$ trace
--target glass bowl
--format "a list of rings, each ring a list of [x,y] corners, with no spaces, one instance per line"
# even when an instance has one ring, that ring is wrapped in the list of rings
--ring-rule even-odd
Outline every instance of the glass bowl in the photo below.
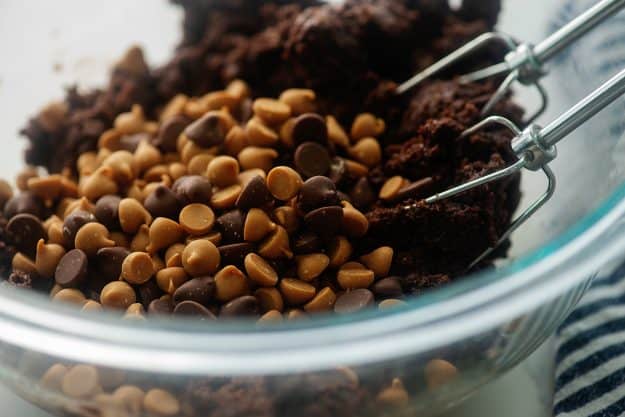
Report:
[[[523,360],[555,330],[590,285],[594,273],[602,266],[619,260],[625,253],[625,234],[614,233],[625,211],[625,172],[613,168],[624,162],[609,141],[588,148],[589,128],[582,129],[563,142],[559,158],[552,165],[559,179],[555,198],[514,235],[510,258],[495,269],[483,271],[409,300],[407,305],[387,311],[370,310],[344,317],[319,316],[310,320],[263,327],[244,322],[210,324],[180,320],[121,321],[115,315],[78,313],[71,308],[50,303],[34,294],[0,288],[0,374],[4,382],[24,398],[58,415],[103,416],[145,416],[161,415],[234,416],[433,415],[462,401],[480,386]],[[165,3],[109,1],[105,4],[67,0],[40,4],[35,12],[17,0],[0,4],[0,54],[12,58],[0,65],[0,101],[2,109],[0,132],[5,139],[0,174],[10,178],[22,164],[16,130],[37,107],[60,94],[62,85],[77,81],[83,85],[103,84],[108,65],[132,42],[141,42],[154,62],[163,61],[177,40],[179,12]],[[72,366],[87,386],[96,371],[98,388],[87,396],[61,394],[56,377]],[[546,83],[554,101],[545,121],[573,103],[558,92],[565,65],[554,68]],[[523,176],[524,205],[539,194],[544,184],[530,173]],[[502,29],[514,32],[518,2],[506,1]],[[124,402],[109,394],[127,385],[141,387],[149,393],[138,401],[129,388]],[[521,101],[532,102],[532,98],[521,95]]]

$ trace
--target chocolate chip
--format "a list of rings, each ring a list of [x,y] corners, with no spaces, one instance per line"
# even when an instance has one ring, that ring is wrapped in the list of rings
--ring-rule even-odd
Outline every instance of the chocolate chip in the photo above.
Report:
[[[162,123],[156,136],[152,141],[152,144],[165,152],[175,152],[177,148],[177,141],[179,136],[188,125],[190,121],[185,117],[180,115],[176,115],[169,118]]]
[[[365,209],[371,206],[377,199],[376,195],[367,178],[366,177],[362,177],[355,183],[351,190],[349,194],[352,203],[356,208],[361,209]]]
[[[260,176],[256,176],[249,181],[245,186],[237,199],[236,204],[237,207],[244,210],[248,210],[254,208],[262,207],[273,201],[273,198],[267,187],[264,179]]]
[[[216,316],[212,312],[202,305],[194,301],[186,300],[176,305],[173,311],[174,315],[192,316],[196,317],[200,319],[216,319]]]
[[[390,277],[379,280],[372,285],[371,289],[377,298],[398,298],[402,296],[403,292],[400,280],[395,277]]]
[[[301,234],[295,237],[292,244],[292,248],[294,253],[299,255],[312,253],[319,252],[322,242],[319,236],[315,233],[309,231]]]
[[[323,237],[330,237],[337,234],[340,229],[341,229],[343,221],[343,208],[336,206],[330,206],[313,210],[305,215],[304,220],[308,228],[317,232]]]
[[[159,314],[168,315],[172,313],[174,307],[170,299],[166,298],[158,298],[151,301],[148,307],[148,314]]]
[[[326,177],[320,176],[315,176],[305,181],[300,190],[298,198],[298,203],[301,210],[307,212],[320,207],[334,206],[338,206],[340,203],[336,189],[336,187],[332,181]]]
[[[244,213],[239,210],[234,210],[227,212],[217,218],[216,222],[219,227],[222,237],[224,243],[228,243],[241,242],[243,239],[243,232],[245,217]]]
[[[55,279],[56,283],[65,288],[77,288],[85,279],[87,274],[88,264],[87,255],[81,249],[73,249],[66,253],[60,260],[55,272]]]
[[[31,214],[41,219],[44,217],[45,207],[43,200],[30,191],[24,191],[14,196],[8,200],[4,208],[4,217],[9,219],[18,214]]]
[[[339,296],[334,305],[334,312],[341,314],[347,314],[356,312],[361,310],[374,303],[373,293],[367,289],[362,288],[346,292],[340,296]]]
[[[296,118],[293,127],[292,135],[295,143],[300,143],[310,141],[325,144],[328,138],[328,133],[326,124],[324,118],[317,114],[311,113],[305,113]]]
[[[212,300],[215,293],[215,282],[214,277],[206,276],[191,279],[183,284],[174,292],[173,299],[174,303],[177,304],[187,301],[192,301],[206,306]]]
[[[31,256],[35,255],[37,243],[40,239],[46,239],[46,233],[42,223],[37,217],[31,214],[17,214],[10,219],[6,227],[13,244],[19,251]]]
[[[63,226],[63,234],[68,245],[73,248],[76,234],[81,227],[88,223],[95,222],[97,221],[96,217],[91,213],[83,210],[76,210],[67,216],[64,221]]]
[[[162,185],[158,185],[151,194],[147,196],[144,202],[144,206],[154,218],[159,217],[164,217],[177,220],[181,205],[180,201],[174,192],[167,187]]]
[[[172,190],[184,206],[193,203],[198,203],[209,204],[212,193],[212,183],[206,178],[199,175],[193,175],[189,176],[184,176],[175,181],[172,187]]]
[[[136,287],[137,299],[143,306],[147,311],[151,303],[155,300],[159,299],[163,295],[163,291],[159,287],[155,280],[150,280]]]
[[[419,199],[427,197],[432,193],[433,189],[434,181],[432,177],[427,177],[412,183],[400,189],[395,200],[400,201],[410,198],[413,199]]]
[[[220,253],[221,265],[229,265],[242,266],[246,255],[254,251],[255,246],[249,243],[246,242],[242,243],[236,243],[227,245],[219,246],[218,249]]]
[[[347,170],[344,158],[338,157],[334,157],[331,161],[330,167],[327,175],[335,184],[339,184],[346,178]]]
[[[130,254],[130,251],[123,247],[118,246],[114,247],[107,247],[99,249],[97,252],[95,260],[95,265],[97,273],[97,279],[103,281],[104,285],[109,282],[119,279],[124,259]]]
[[[99,222],[106,226],[109,231],[114,230],[118,230],[120,229],[118,209],[121,198],[115,195],[107,195],[100,198],[97,202],[95,208],[95,216]]]
[[[330,169],[331,161],[327,148],[315,142],[305,142],[300,145],[297,148],[294,155],[294,164],[296,169],[304,178],[308,178],[316,176],[325,175],[328,171]]]
[[[217,113],[210,112],[194,122],[183,131],[188,138],[199,146],[206,148],[222,144],[225,139],[227,132],[222,119]]]
[[[253,316],[259,314],[259,307],[258,302],[256,298],[252,296],[242,296],[237,298],[236,298],[223,306],[220,311],[220,316],[228,317],[245,316]]]

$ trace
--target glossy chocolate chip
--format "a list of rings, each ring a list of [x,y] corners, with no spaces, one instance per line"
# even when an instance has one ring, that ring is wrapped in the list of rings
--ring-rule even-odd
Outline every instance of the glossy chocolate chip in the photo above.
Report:
[[[310,141],[325,144],[328,138],[328,132],[324,118],[317,114],[313,113],[305,113],[296,118],[293,127],[292,135],[295,143],[300,143]]]
[[[120,229],[118,209],[121,198],[115,195],[107,195],[100,198],[97,202],[95,208],[95,216],[99,222],[106,226],[109,231]]]
[[[174,192],[167,187],[162,185],[158,185],[151,194],[146,197],[144,204],[145,207],[154,218],[159,217],[164,217],[177,220],[181,205],[180,201]]]
[[[220,253],[221,265],[229,265],[242,266],[246,255],[253,252],[255,248],[254,245],[246,242],[241,243],[236,243],[227,245],[219,246],[218,249]]]
[[[316,176],[326,175],[330,169],[331,159],[326,147],[314,142],[304,142],[296,148],[294,156],[294,164],[296,169],[304,178],[308,178]]]
[[[257,208],[262,207],[273,201],[273,198],[268,188],[264,179],[260,176],[256,176],[249,181],[245,186],[237,199],[236,204],[237,207],[243,210],[248,210],[252,208]]]
[[[341,228],[343,223],[343,208],[336,206],[330,206],[313,210],[305,215],[304,220],[308,228],[315,231],[323,237],[330,237],[337,234]]]
[[[226,127],[221,117],[217,113],[209,112],[202,117],[191,124],[184,130],[185,135],[198,146],[206,148],[219,145],[224,142],[227,132]]]
[[[372,285],[371,289],[377,298],[400,298],[403,294],[401,283],[399,279],[395,277],[390,277],[379,280]]]
[[[99,278],[107,282],[113,281],[119,279],[123,262],[126,257],[130,254],[130,251],[123,247],[118,246],[114,247],[107,247],[99,249],[97,252],[95,260],[95,264],[97,272]]]
[[[319,236],[315,233],[309,231],[298,235],[293,240],[292,245],[292,249],[294,253],[299,255],[312,253],[319,252],[322,245],[322,241]]]
[[[83,210],[76,210],[67,216],[64,221],[63,226],[63,234],[66,241],[70,247],[73,247],[76,234],[81,227],[88,223],[95,222],[97,221],[96,217],[91,213]]]
[[[414,182],[400,189],[396,197],[396,201],[401,201],[407,199],[419,199],[427,197],[433,192],[434,185],[434,181],[432,177],[427,177],[420,180]]]
[[[81,249],[73,249],[66,253],[61,259],[55,271],[55,279],[56,283],[65,288],[77,288],[83,283],[86,277],[88,268],[88,262],[87,255]]]
[[[174,307],[170,299],[166,298],[157,298],[150,302],[147,310],[148,314],[159,314],[168,315],[172,313]]]
[[[245,215],[242,211],[237,209],[225,213],[217,218],[216,221],[222,235],[222,243],[228,243],[241,242],[243,239],[243,234]]]
[[[259,307],[257,299],[253,296],[242,296],[237,298],[236,298],[223,306],[220,311],[220,316],[226,317],[249,316],[259,315]]]
[[[362,288],[346,292],[340,296],[339,296],[334,305],[334,312],[341,314],[347,314],[359,311],[374,303],[374,298],[373,293],[367,289]]]
[[[347,170],[344,158],[338,157],[334,157],[331,161],[330,167],[327,175],[335,184],[339,184],[346,178]]]
[[[37,243],[40,239],[46,239],[46,233],[42,223],[37,217],[31,214],[17,214],[9,220],[6,229],[8,231],[12,244],[16,247],[18,251],[22,252],[30,256],[35,255]]]
[[[377,199],[376,194],[366,177],[362,177],[355,183],[351,190],[349,194],[351,202],[356,208],[361,209],[366,209],[372,205]]]
[[[201,304],[194,301],[187,300],[179,303],[175,305],[173,312],[175,315],[190,316],[196,317],[199,319],[216,319],[216,316],[209,310]]]
[[[173,298],[174,304],[178,304],[187,301],[192,301],[206,306],[213,299],[215,292],[215,282],[214,277],[206,276],[191,279],[180,286],[174,293]]]
[[[177,148],[177,141],[179,136],[189,124],[190,120],[184,116],[180,115],[176,115],[169,118],[162,123],[156,136],[152,141],[153,145],[158,147],[164,152],[175,152]]]
[[[8,200],[4,208],[4,217],[9,219],[18,214],[31,214],[41,219],[44,217],[45,209],[45,205],[42,199],[30,191],[23,191]]]
[[[301,210],[305,212],[308,212],[320,207],[337,206],[340,204],[335,184],[331,180],[326,177],[320,176],[315,176],[305,181],[300,190],[298,199],[298,203]]]
[[[175,181],[172,187],[174,193],[182,203],[184,205],[195,203],[209,204],[212,194],[212,183],[206,178],[199,175],[192,175],[190,176],[184,176]]]
[[[143,306],[147,311],[151,303],[155,300],[159,299],[163,295],[163,291],[159,287],[155,280],[150,280],[136,287],[137,299]]]

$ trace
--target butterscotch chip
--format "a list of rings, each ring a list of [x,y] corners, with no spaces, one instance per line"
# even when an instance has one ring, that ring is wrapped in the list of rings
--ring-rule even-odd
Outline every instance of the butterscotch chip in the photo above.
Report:
[[[246,130],[239,126],[234,126],[227,134],[223,144],[224,150],[226,154],[236,157],[245,147],[249,145]]]
[[[13,256],[12,261],[12,269],[25,272],[29,274],[34,274],[34,276],[37,276],[37,270],[35,262],[26,255],[20,252],[18,252]]]
[[[356,141],[365,137],[377,137],[383,133],[384,133],[386,127],[383,119],[376,118],[373,114],[368,113],[364,113],[357,116],[354,121],[351,128],[351,138]]]
[[[114,173],[112,169],[108,167],[100,167],[91,175],[82,177],[79,184],[79,193],[91,201],[94,201],[103,196],[109,194],[116,194],[118,190],[117,184],[113,178]]]
[[[73,398],[86,398],[95,394],[100,388],[99,378],[97,369],[93,366],[87,365],[76,365],[67,371],[63,378],[62,385],[62,389],[63,393]]]
[[[111,396],[115,402],[122,405],[123,408],[131,413],[131,415],[139,415],[143,407],[145,392],[139,387],[132,385],[123,385],[114,390]]]
[[[87,311],[98,312],[103,310],[102,306],[99,302],[92,300],[87,300],[83,305],[81,309],[81,311]]]
[[[139,144],[133,155],[133,166],[136,173],[141,173],[154,166],[161,163],[162,159],[162,154],[159,149],[154,146],[150,144],[146,140],[142,140]]]
[[[239,79],[235,79],[229,83],[226,87],[225,91],[232,96],[236,98],[240,101],[250,96],[251,92],[249,85],[244,81]]]
[[[141,225],[138,232],[132,239],[130,243],[130,250],[133,252],[146,252],[148,246],[150,242],[149,232],[150,228],[146,225]]]
[[[184,230],[178,223],[170,219],[163,217],[157,217],[152,223],[149,228],[149,236],[150,242],[147,248],[148,253],[154,253],[182,240],[184,236]]]
[[[279,100],[289,106],[293,115],[300,115],[306,113],[311,113],[316,111],[316,104],[315,106],[316,95],[314,91],[309,89],[287,89],[279,95]]]
[[[212,243],[206,240],[196,240],[189,243],[182,252],[182,263],[185,271],[190,275],[194,277],[213,274],[219,266],[220,262],[220,253],[216,246]]]
[[[404,185],[404,179],[400,176],[394,176],[387,180],[384,184],[380,190],[379,194],[379,198],[386,201],[392,201],[398,196],[399,192]]]
[[[28,190],[28,181],[33,178],[37,178],[39,176],[37,168],[32,166],[27,166],[19,172],[16,176],[15,181],[16,185],[20,191],[24,191]],[[93,166],[92,172],[98,167],[92,165],[95,165],[95,154],[91,153],[85,153],[83,159],[82,164],[89,167]],[[77,166],[80,172],[80,157],[77,162]]]
[[[206,171],[209,164],[215,157],[210,154],[201,154],[193,156],[189,162],[187,166],[187,170],[190,175],[203,175]]]
[[[304,305],[304,309],[308,312],[315,312],[330,311],[334,305],[336,301],[336,295],[333,290],[329,287],[325,287],[319,291],[311,301]]]
[[[55,174],[47,177],[37,177],[28,179],[27,184],[28,189],[36,195],[44,200],[53,200],[59,197],[61,190],[61,184],[62,186],[61,175]]]
[[[62,387],[63,380],[69,369],[63,364],[58,363],[51,366],[43,375],[40,379],[39,383],[42,387],[52,391],[61,391]]]
[[[178,400],[170,393],[161,389],[150,389],[145,395],[143,403],[145,410],[159,416],[172,416],[177,415],[180,411],[180,405]]]
[[[169,175],[173,181],[175,181],[180,178],[188,174],[187,169],[185,165],[179,162],[174,162],[169,165],[168,171]]]
[[[270,310],[264,314],[258,319],[257,323],[260,324],[265,324],[280,323],[284,320],[283,319],[282,313],[276,310]]]
[[[113,281],[104,286],[100,295],[100,302],[103,306],[108,307],[125,310],[130,305],[136,302],[136,295],[134,289],[127,283],[123,281]],[[150,261],[150,268],[152,267],[151,260]],[[145,266],[143,267],[147,268],[149,267]]]
[[[248,277],[257,284],[264,287],[271,287],[276,285],[278,281],[278,276],[275,270],[261,257],[253,253],[249,253],[244,259],[244,264]]]
[[[74,304],[81,306],[86,302],[86,298],[84,294],[79,290],[71,288],[64,288],[55,293],[52,298],[53,301],[57,301]]]
[[[159,120],[164,121],[178,115],[182,115],[184,111],[185,106],[189,99],[186,95],[182,94],[177,94],[167,102],[161,114]]]
[[[254,113],[265,121],[270,124],[278,124],[283,122],[291,116],[291,109],[289,105],[278,100],[266,98],[259,98],[254,101],[252,109],[253,109]]]
[[[276,226],[276,230],[265,240],[264,240],[259,247],[258,252],[262,257],[269,259],[292,258],[293,254],[290,248],[289,238],[288,234],[284,228],[280,226]]]
[[[145,310],[142,304],[140,303],[134,303],[127,307],[124,317],[125,319],[134,318],[143,318],[144,314],[145,314]]]
[[[182,146],[182,148],[180,151],[180,156],[181,162],[188,165],[193,157],[203,154],[213,154],[205,149],[193,142],[189,141]]]
[[[276,224],[272,222],[268,215],[262,209],[252,208],[248,213],[245,220],[243,231],[243,239],[246,241],[255,242],[260,240],[276,229]]]
[[[408,394],[403,385],[400,379],[394,378],[392,382],[391,386],[383,390],[378,394],[377,399],[378,402],[388,405],[397,406],[402,405],[408,402],[409,398]]]
[[[297,274],[300,279],[306,281],[310,281],[319,276],[329,265],[329,258],[325,254],[319,253],[313,253],[311,254],[301,255],[296,257],[297,270]]]
[[[343,148],[349,148],[350,144],[350,140],[348,135],[338,122],[334,116],[328,115],[326,118],[326,122],[328,133],[328,139],[333,143]]]
[[[237,183],[237,177],[239,173],[239,164],[235,158],[223,155],[215,157],[208,165],[206,172],[208,178],[214,186],[223,188]]]
[[[83,250],[88,256],[95,256],[98,250],[104,247],[110,247],[115,245],[115,242],[109,238],[109,233],[105,226],[99,223],[92,222],[86,224],[80,228],[76,234],[75,241],[75,248]]]
[[[280,281],[279,288],[285,300],[292,305],[297,305],[305,303],[313,299],[316,293],[315,287],[308,283],[300,280],[289,278],[285,278]]]
[[[2,179],[0,179],[0,207],[4,207],[7,201],[9,201],[13,196],[13,190],[10,184],[6,180]]]
[[[156,274],[156,282],[160,289],[167,293],[172,294],[182,285],[189,280],[188,276],[183,267],[168,267],[158,271]]]
[[[265,172],[269,172],[273,164],[273,162],[279,155],[275,149],[258,147],[252,146],[248,146],[239,153],[237,157],[240,165],[243,170],[247,170],[257,168],[262,170]]]
[[[129,184],[135,179],[134,162],[134,158],[133,154],[125,150],[120,150],[114,152],[105,159],[102,163],[103,166],[108,167],[113,171],[113,176],[114,180],[121,184]]]
[[[215,216],[211,208],[203,204],[194,203],[186,206],[182,209],[179,215],[180,226],[188,233],[194,235],[202,235],[208,233],[214,225]]]
[[[184,243],[176,243],[172,245],[165,251],[164,257],[165,263],[169,266],[182,266],[180,265],[169,265],[170,261],[173,257],[177,255],[181,256],[181,255],[183,251],[186,246]]]
[[[350,148],[348,152],[352,158],[370,168],[377,166],[380,162],[382,158],[382,151],[379,143],[375,138],[367,137],[359,140],[355,145]]]
[[[280,292],[277,288],[264,287],[258,289],[254,292],[254,296],[257,298],[260,308],[262,312],[266,312],[272,310],[274,310],[282,312],[284,307],[282,296]]]
[[[279,200],[286,201],[296,196],[300,189],[303,183],[303,181],[298,172],[287,166],[280,166],[272,169],[267,176],[267,186],[272,195]]]
[[[73,198],[78,197],[79,193],[78,186],[74,181],[70,179],[65,177],[61,177],[61,182],[60,197],[71,197]]]
[[[127,236],[122,232],[117,231],[115,232],[111,232],[109,238],[113,241],[115,242],[115,246],[119,246],[123,247],[128,248],[130,247],[130,243]]]
[[[427,363],[424,369],[424,375],[428,389],[436,389],[448,383],[456,377],[458,373],[458,369],[454,365],[447,361],[440,359],[433,359]]]
[[[237,200],[242,191],[242,187],[238,184],[234,184],[218,191],[214,193],[211,197],[210,201],[213,208],[223,210],[234,207]]]
[[[166,266],[165,262],[156,254],[152,254],[151,257],[155,272],[165,268]]]
[[[383,246],[378,248],[371,252],[360,257],[361,262],[374,272],[376,277],[387,277],[391,266],[394,252],[392,248],[387,246]]]
[[[356,209],[350,204],[345,201],[342,202],[343,206],[343,229],[348,236],[353,237],[361,237],[365,235],[368,229],[369,225],[368,221],[366,217],[363,213]]]
[[[248,294],[249,290],[249,286],[245,274],[233,265],[229,265],[219,271],[215,276],[216,298],[222,302],[227,302],[244,295]]]
[[[338,268],[349,260],[353,252],[352,246],[348,239],[343,236],[335,236],[330,242],[328,246],[328,256],[330,261],[329,266],[333,268]]]
[[[247,140],[247,144],[254,146],[265,146],[270,147],[275,145],[279,139],[279,135],[274,130],[267,126],[260,120],[258,118],[254,117],[247,122],[245,129],[245,133]]]
[[[364,266],[356,262],[348,262],[341,267],[337,274],[337,281],[342,288],[348,290],[362,288],[367,288],[374,282],[374,272],[365,268]]]
[[[294,320],[309,319],[309,318],[308,314],[304,311],[300,309],[295,308],[290,310],[286,313],[286,316],[287,320]]]
[[[216,246],[219,246],[222,240],[222,236],[221,232],[217,231],[213,231],[205,235],[197,236],[195,236],[191,235],[187,237],[186,242],[189,243],[196,240],[206,240],[212,243]]]
[[[396,299],[385,299],[387,300],[383,300],[378,304],[378,308],[381,310],[406,305],[404,301]]]
[[[64,247],[58,244],[48,243],[50,244],[45,244],[43,239],[41,239],[37,242],[35,262],[35,267],[39,276],[43,278],[53,278],[57,266],[60,260],[66,252]]]
[[[140,202],[131,198],[125,198],[120,201],[118,208],[119,221],[122,229],[125,233],[136,233],[142,224],[150,225],[152,221],[152,217],[150,214]]]
[[[364,177],[368,175],[369,169],[366,165],[349,159],[344,159],[345,166],[349,175],[355,178],[359,178]]]
[[[279,138],[282,145],[289,149],[294,147],[294,140],[293,135],[295,124],[297,120],[296,118],[290,118],[280,126],[279,133]]]
[[[63,214],[63,218],[67,218],[72,212],[80,210],[91,213],[95,213],[95,205],[89,201],[86,197],[82,197],[82,198],[72,201],[67,205]]]
[[[293,207],[289,206],[282,206],[275,209],[274,208],[273,215],[276,221],[280,226],[284,227],[286,231],[290,234],[294,233],[299,227],[300,222],[296,211]]]
[[[144,113],[142,107],[136,104],[132,106],[132,111],[119,114],[114,121],[114,126],[116,130],[123,134],[127,134],[128,135],[137,133],[142,132],[145,121]]]
[[[266,172],[258,168],[242,171],[238,176],[238,182],[243,188],[253,179],[259,176],[265,181],[267,176]]]
[[[155,270],[152,259],[148,253],[142,252],[134,252],[127,255],[122,264],[121,273],[121,278],[134,285],[142,284],[148,281],[154,274]]]
[[[233,96],[230,92],[226,91],[216,91],[208,93],[200,98],[200,100],[206,107],[208,111],[218,111],[224,108],[224,107],[230,110],[234,110],[238,104],[239,98]]]

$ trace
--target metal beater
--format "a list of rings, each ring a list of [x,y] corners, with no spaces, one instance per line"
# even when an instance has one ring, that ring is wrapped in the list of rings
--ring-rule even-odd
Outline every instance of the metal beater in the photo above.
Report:
[[[544,127],[531,122],[545,111],[548,100],[546,92],[539,81],[546,74],[544,63],[603,21],[625,7],[625,0],[602,0],[585,12],[537,45],[516,42],[509,35],[493,32],[483,34],[421,72],[399,86],[396,91],[401,94],[490,43],[503,43],[510,51],[502,62],[459,77],[461,82],[472,82],[495,76],[508,74],[482,110],[482,115],[487,115],[500,100],[504,98],[515,81],[536,87],[541,97],[541,106],[529,120],[526,128],[522,130],[507,118],[495,115],[487,117],[462,133],[460,137],[465,137],[489,126],[496,125],[503,126],[513,133],[511,147],[518,160],[510,166],[454,187],[425,199],[425,203],[434,203],[493,181],[515,174],[524,168],[534,171],[542,170],[547,179],[547,190],[517,217],[494,245],[482,253],[466,270],[471,269],[484,259],[551,198],[555,190],[555,177],[548,165],[557,155],[556,144],[612,102],[625,93],[625,68],[620,72],[564,113]],[[413,205],[404,207],[410,209]]]

